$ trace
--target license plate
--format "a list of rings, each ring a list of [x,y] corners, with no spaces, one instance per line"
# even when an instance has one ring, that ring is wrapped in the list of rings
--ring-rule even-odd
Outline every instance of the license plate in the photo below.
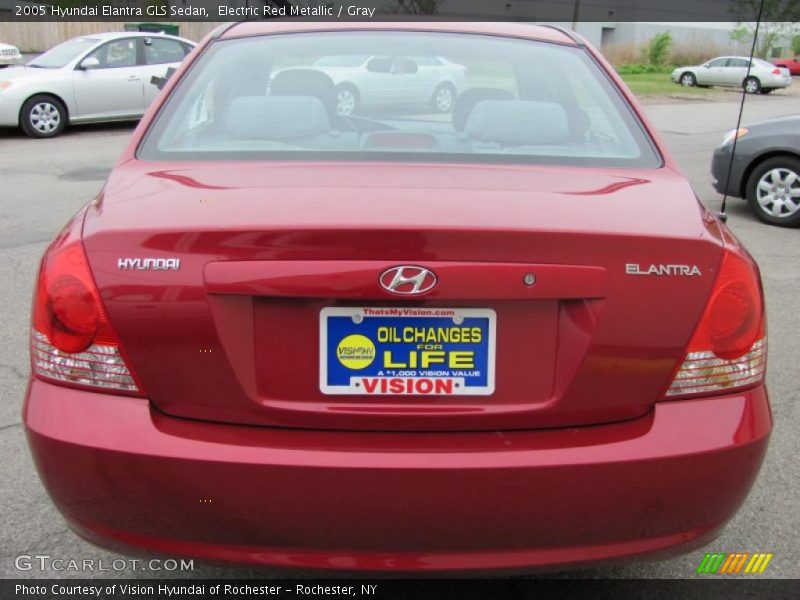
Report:
[[[447,395],[492,395],[495,383],[495,337],[496,315],[493,309],[430,308],[331,307],[322,309],[320,316],[320,388],[323,394],[356,395],[412,395],[416,396]]]

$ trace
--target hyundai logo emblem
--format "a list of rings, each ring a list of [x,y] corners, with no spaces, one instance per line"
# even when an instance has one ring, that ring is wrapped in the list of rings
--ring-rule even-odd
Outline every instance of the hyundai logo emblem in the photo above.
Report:
[[[435,287],[437,283],[437,276],[431,271],[422,267],[414,266],[398,266],[386,270],[380,276],[379,281],[382,288],[391,293],[401,295],[413,295],[422,294],[429,291]]]

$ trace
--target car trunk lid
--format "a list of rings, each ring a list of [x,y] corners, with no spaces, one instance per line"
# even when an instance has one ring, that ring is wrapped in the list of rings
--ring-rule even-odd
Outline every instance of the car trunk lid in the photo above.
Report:
[[[684,178],[669,170],[626,170],[525,166],[245,163],[165,165],[134,161],[117,168],[85,221],[84,236],[88,257],[108,312],[137,373],[158,408],[173,415],[219,421],[291,427],[399,430],[474,430],[572,426],[631,419],[645,414],[665,389],[704,306],[722,251],[716,228],[699,205]],[[479,311],[494,315],[494,388],[490,394],[460,395],[385,394],[381,395],[323,394],[320,373],[323,310],[362,309]],[[419,297],[393,295],[380,287],[380,274],[399,265],[422,266],[439,276],[437,287]]]

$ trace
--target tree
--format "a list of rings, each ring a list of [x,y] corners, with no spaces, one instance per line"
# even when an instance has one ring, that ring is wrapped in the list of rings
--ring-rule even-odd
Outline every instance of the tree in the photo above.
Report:
[[[672,42],[672,38],[670,32],[662,32],[655,35],[649,42],[648,55],[650,64],[660,66],[665,63],[669,48]]]
[[[758,27],[758,36],[755,47],[755,55],[763,58],[767,58],[771,49],[780,38],[789,35],[796,30],[796,23],[800,18],[800,0],[734,0],[731,6],[732,17],[737,21],[739,26],[732,32],[731,39],[738,42],[752,44],[757,21],[760,13],[761,21]],[[760,9],[763,1],[763,10]]]
[[[800,56],[800,34],[797,34],[792,37],[791,44],[791,48],[793,56]]]
[[[445,0],[396,0],[396,5],[390,8],[392,12],[404,13],[412,15],[430,15],[438,13],[440,7]]]

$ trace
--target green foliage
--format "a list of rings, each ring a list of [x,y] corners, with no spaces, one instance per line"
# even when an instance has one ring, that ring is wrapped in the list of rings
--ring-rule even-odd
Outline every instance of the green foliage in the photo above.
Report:
[[[648,49],[648,58],[651,65],[663,65],[666,61],[667,55],[672,42],[672,38],[670,32],[662,32],[655,35],[650,41]]]
[[[791,51],[794,56],[800,56],[800,34],[797,34],[792,37],[791,44]]]
[[[671,96],[677,94],[681,95],[704,96],[714,92],[710,89],[698,87],[691,87],[687,88],[675,85],[667,74],[661,73],[647,73],[638,75],[621,75],[626,84],[636,96],[651,97],[658,97]]]
[[[752,35],[746,25],[740,25],[731,31],[730,35],[730,39],[735,42],[745,44],[748,40],[752,40]]]
[[[388,7],[390,12],[413,15],[430,15],[437,14],[444,0],[396,0],[396,5]]]
[[[800,19],[800,0],[763,0],[763,10],[760,14],[761,20],[758,29],[758,35],[755,46],[755,55],[762,58],[767,58],[772,48],[781,37],[791,34],[796,28],[796,24]],[[755,24],[761,8],[762,0],[731,0],[731,12],[734,19],[739,25],[731,36],[734,41],[752,43],[755,30]]]
[[[617,72],[621,75],[638,75],[645,74],[668,73],[672,71],[672,68],[660,65],[636,63],[631,63],[620,66],[616,68]]]

